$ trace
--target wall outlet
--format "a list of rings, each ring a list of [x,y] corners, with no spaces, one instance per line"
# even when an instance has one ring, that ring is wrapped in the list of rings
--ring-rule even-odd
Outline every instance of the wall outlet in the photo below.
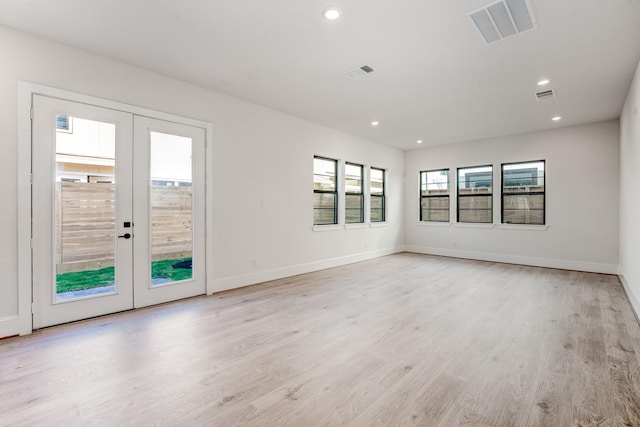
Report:
[[[252,258],[252,267],[255,268],[257,267],[257,260],[254,258]]]

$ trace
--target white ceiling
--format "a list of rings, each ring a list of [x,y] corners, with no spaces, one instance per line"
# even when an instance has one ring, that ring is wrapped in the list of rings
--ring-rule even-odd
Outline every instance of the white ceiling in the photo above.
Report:
[[[640,59],[640,0],[530,0],[539,28],[487,46],[467,15],[494,0],[187,0],[1,0],[0,24],[44,37],[206,87],[402,149],[409,149],[618,118],[634,71]],[[542,78],[549,78],[558,98],[541,102],[535,101],[536,82]],[[341,73],[365,64],[377,71],[358,80],[347,80]],[[339,5],[344,17],[332,23],[320,15],[327,5]],[[564,117],[559,123],[549,120],[554,114]],[[374,119],[381,123],[376,129],[369,124]]]

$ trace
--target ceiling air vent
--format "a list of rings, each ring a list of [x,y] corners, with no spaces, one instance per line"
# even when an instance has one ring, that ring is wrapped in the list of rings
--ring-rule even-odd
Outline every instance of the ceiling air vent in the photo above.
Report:
[[[539,102],[540,101],[547,99],[555,98],[556,95],[554,90],[553,89],[549,89],[549,90],[542,91],[535,93],[536,98]]]
[[[469,14],[471,19],[483,37],[487,44],[491,44],[529,30],[536,28],[536,23],[529,0],[501,0]]]
[[[375,71],[371,66],[367,65],[362,66],[352,70],[347,71],[341,74],[345,77],[351,80],[353,80],[367,75]]]

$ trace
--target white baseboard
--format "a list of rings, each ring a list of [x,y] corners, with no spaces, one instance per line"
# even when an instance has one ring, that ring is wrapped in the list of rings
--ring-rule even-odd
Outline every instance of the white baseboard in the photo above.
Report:
[[[340,266],[371,259],[404,251],[404,246],[395,247],[329,259],[302,264],[269,270],[217,279],[213,280],[213,293],[238,288],[255,284],[279,279],[326,269]]]
[[[619,277],[628,298],[637,320],[640,322],[640,302],[636,296],[633,292],[623,273],[619,272]]]
[[[4,317],[0,318],[0,338],[3,338],[18,335],[20,332],[20,327],[19,316],[12,316]]]
[[[406,245],[404,251],[425,254],[436,255],[477,260],[542,267],[581,271],[617,275],[619,266],[608,264],[583,262],[579,261],[544,258],[480,252],[427,247],[412,245]]]

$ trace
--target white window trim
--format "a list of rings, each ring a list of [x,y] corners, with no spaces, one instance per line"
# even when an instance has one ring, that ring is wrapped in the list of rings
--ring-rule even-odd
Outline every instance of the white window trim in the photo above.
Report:
[[[431,221],[418,221],[418,225],[422,226],[435,227],[450,227],[452,223],[448,221],[447,222]]]
[[[491,229],[495,228],[496,224],[494,223],[461,223],[457,222],[456,224],[455,222],[455,227],[462,228],[468,228],[487,229]]]
[[[546,231],[550,226],[546,225],[524,224],[498,224],[498,228],[508,230],[517,230],[538,231]]]
[[[349,224],[345,224],[344,227],[346,229],[356,229],[367,228],[368,224],[366,223],[347,223]]]
[[[316,225],[312,226],[312,230],[315,232],[336,231],[343,229],[343,226],[339,224],[328,224],[326,225]]]
[[[388,227],[389,225],[390,224],[386,221],[380,221],[378,222],[370,222],[369,225],[370,228],[377,228]]]

